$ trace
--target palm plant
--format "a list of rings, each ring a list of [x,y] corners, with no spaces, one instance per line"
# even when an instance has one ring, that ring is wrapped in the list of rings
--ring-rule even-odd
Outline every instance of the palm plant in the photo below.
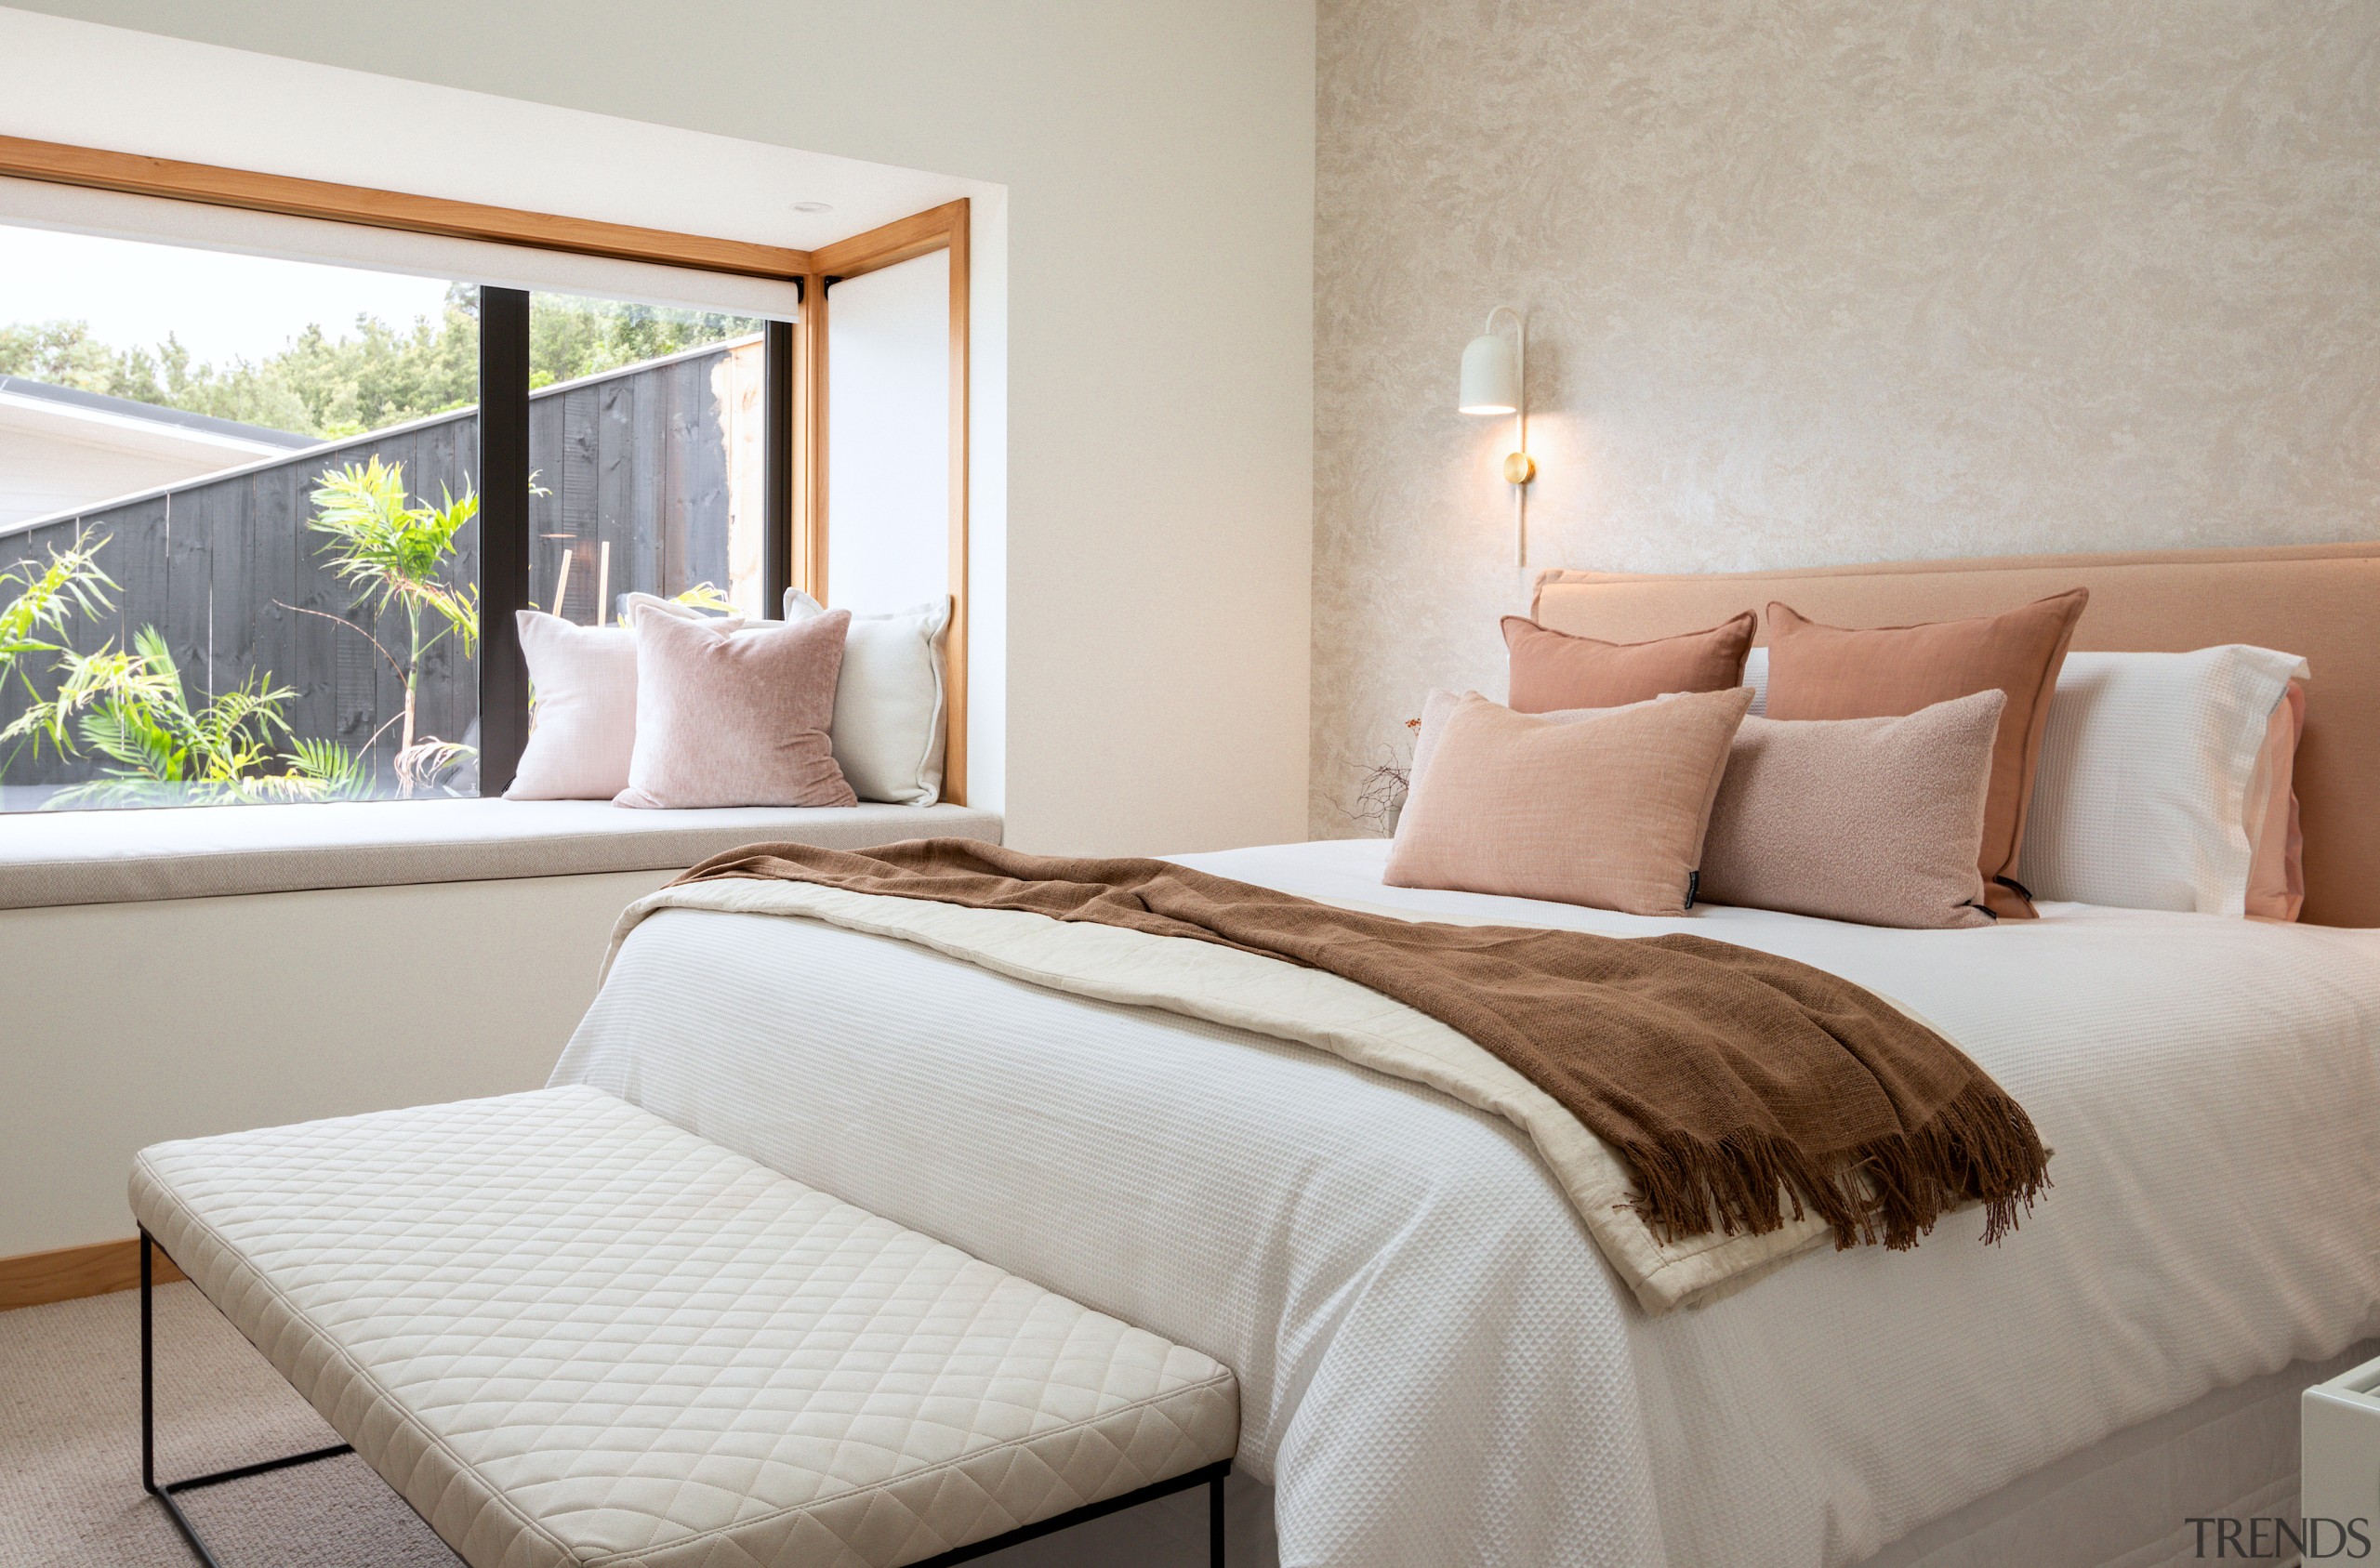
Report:
[[[368,462],[325,471],[311,498],[318,511],[308,526],[333,540],[326,549],[338,578],[360,588],[376,619],[395,607],[403,612],[407,631],[403,658],[392,652],[370,629],[349,621],[393,667],[405,692],[396,762],[400,791],[408,795],[433,773],[473,752],[468,746],[416,734],[418,686],[424,656],[442,640],[452,636],[467,659],[475,650],[481,622],[478,586],[450,584],[441,575],[457,548],[456,537],[478,512],[477,496],[469,491],[458,499],[446,493],[437,507],[410,504],[401,464],[386,464],[376,455]]]
[[[675,601],[701,611],[724,614],[734,613],[739,608],[727,595],[707,579],[672,596]]]
[[[224,804],[360,797],[369,793],[370,778],[359,758],[333,742],[293,738],[281,707],[295,692],[259,673],[193,709],[165,639],[152,626],[141,628],[128,652],[109,646],[95,653],[61,652],[58,692],[29,706],[0,738],[44,733],[65,751],[70,723],[81,744],[107,759],[100,776],[62,792],[46,803],[51,807],[168,803]]]
[[[0,684],[13,677],[24,689],[29,701],[39,702],[39,694],[23,663],[32,655],[62,655],[67,650],[63,641],[69,621],[77,616],[95,617],[112,612],[114,583],[97,564],[98,552],[109,542],[106,535],[94,536],[85,530],[63,550],[52,546],[46,563],[22,559],[0,573],[0,591],[16,590],[0,609]],[[46,731],[39,726],[24,727],[21,720],[0,734],[0,738],[33,737],[36,745]]]

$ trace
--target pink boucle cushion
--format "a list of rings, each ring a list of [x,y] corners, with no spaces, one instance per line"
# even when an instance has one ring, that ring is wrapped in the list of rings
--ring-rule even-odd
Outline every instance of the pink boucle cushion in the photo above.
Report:
[[[1882,927],[1944,929],[1990,925],[1978,862],[2004,693],[1995,689],[1924,706],[1912,716],[1825,720],[1744,719],[1712,810],[1701,865],[1700,895],[1712,903],[1778,910]]]
[[[627,785],[615,803],[633,807],[850,806],[856,798],[833,757],[828,737],[850,613],[838,610],[804,622],[730,636],[698,623],[660,615],[640,615],[636,622],[638,684],[636,738]]]

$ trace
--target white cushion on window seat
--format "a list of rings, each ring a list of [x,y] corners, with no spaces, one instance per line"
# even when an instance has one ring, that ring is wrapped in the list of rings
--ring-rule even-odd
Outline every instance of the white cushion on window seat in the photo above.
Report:
[[[166,900],[298,889],[497,879],[678,868],[746,843],[777,840],[853,850],[927,836],[1000,841],[1001,818],[990,811],[952,805],[907,806],[870,803],[837,808],[757,808],[636,812],[602,801],[443,799],[0,814],[0,908]]]

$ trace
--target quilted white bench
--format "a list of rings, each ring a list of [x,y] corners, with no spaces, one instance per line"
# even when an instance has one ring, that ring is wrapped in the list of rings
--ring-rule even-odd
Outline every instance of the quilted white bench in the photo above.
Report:
[[[787,1179],[597,1090],[566,1088],[153,1146],[138,1156],[130,1193],[143,1238],[142,1335],[144,1480],[205,1561],[213,1561],[174,1495],[351,1447],[473,1568],[649,1564],[661,1568],[879,1568],[958,1561],[1149,1498],[1207,1484],[1212,1561],[1222,1562],[1222,1484],[1237,1441],[1236,1383],[1227,1367]],[[166,1484],[154,1477],[149,1259],[152,1239],[348,1441],[337,1447]]]

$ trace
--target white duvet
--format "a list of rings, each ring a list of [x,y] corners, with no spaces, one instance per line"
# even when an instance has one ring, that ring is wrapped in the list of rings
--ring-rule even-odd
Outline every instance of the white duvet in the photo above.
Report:
[[[1380,885],[1384,843],[1354,840],[1183,857],[1204,870],[1314,896],[1633,935],[1685,929],[1806,960],[1897,998],[1941,1027],[2024,1102],[2056,1153],[2053,1192],[2005,1245],[1978,1245],[1979,1213],[1953,1216],[1915,1253],[1818,1253],[1711,1307],[1648,1319],[1626,1296],[1522,1136],[1503,1121],[1316,1051],[1179,1017],[1051,994],[906,943],[800,920],[674,910],[634,931],[554,1077],[597,1084],[806,1181],[1229,1363],[1242,1380],[1242,1468],[1273,1482],[1284,1564],[1841,1564],[2102,1436],[2244,1378],[2339,1351],[2380,1324],[2380,934],[2050,904],[2043,920],[1960,932],[1897,931],[1726,908],[1672,921]]]

